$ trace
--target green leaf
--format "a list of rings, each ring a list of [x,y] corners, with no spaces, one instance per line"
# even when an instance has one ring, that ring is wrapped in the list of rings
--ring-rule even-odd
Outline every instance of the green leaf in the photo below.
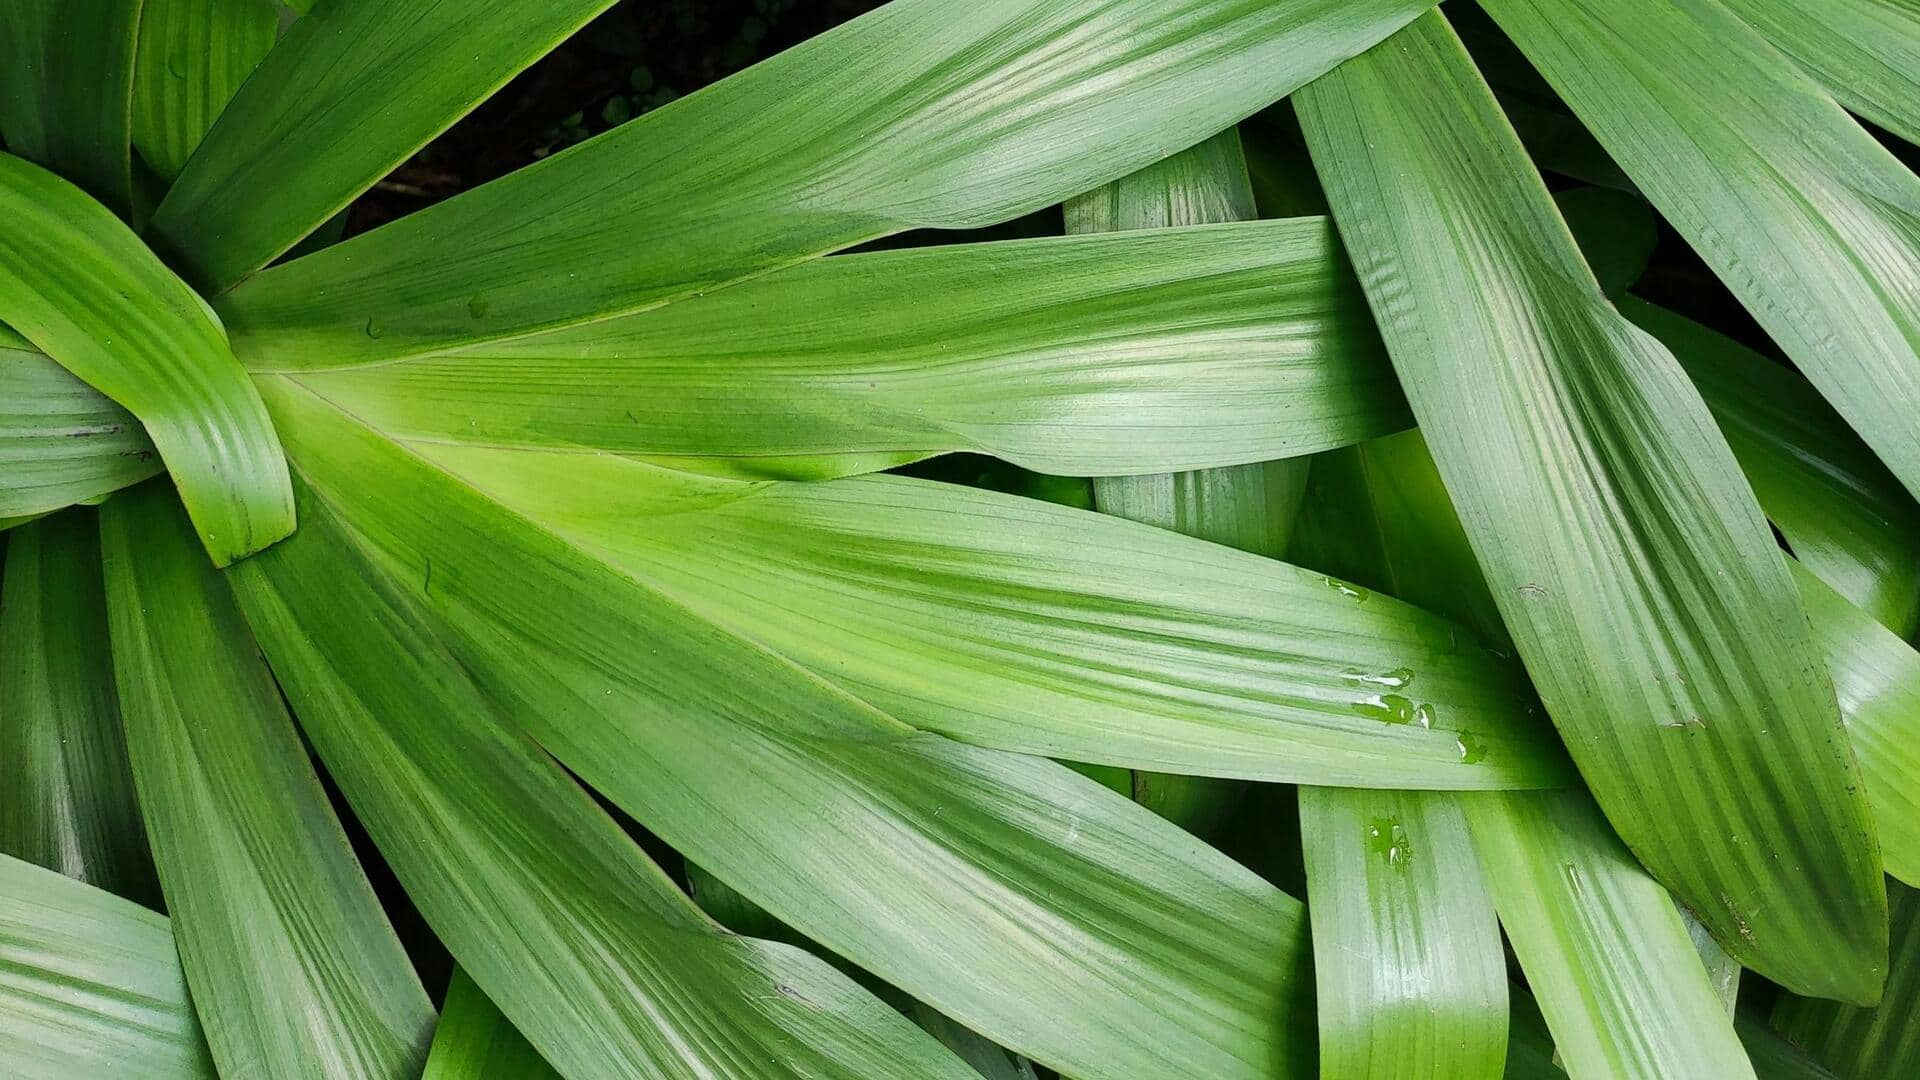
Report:
[[[133,200],[131,93],[142,0],[8,0],[6,19],[0,23],[0,131],[4,131],[8,151],[60,173],[123,216],[130,212]]]
[[[1494,911],[1478,870],[1458,796],[1441,793],[1381,792],[1302,787],[1299,793],[1314,948],[1322,1077],[1498,1077],[1506,1055],[1508,1007],[1505,960]]]
[[[410,896],[463,968],[549,1062],[573,1078],[682,1076],[875,1076],[956,1080],[965,1073],[924,1034],[824,963],[794,949],[719,932],[564,771],[503,718],[495,699],[478,687],[385,568],[371,562],[359,539],[302,484],[303,529],[287,543],[234,569],[230,577],[311,739]],[[441,1025],[462,1024],[455,1002]],[[517,663],[541,664],[531,652]]]
[[[1911,491],[1920,492],[1920,447],[1911,418],[1920,410],[1920,280],[1920,179],[1868,134],[1809,76],[1717,0],[1487,0],[1484,7],[1542,71],[1679,233],[1686,238],[1773,338]]]
[[[296,20],[224,110],[155,213],[150,228],[157,246],[177,259],[187,275],[209,291],[223,290],[290,248],[463,115],[605,8],[612,0],[470,0],[464,3],[396,4],[383,0],[334,0]],[[246,3],[242,0],[168,0],[173,4]]]
[[[1879,850],[1828,677],[1814,664],[1804,616],[1760,510],[1706,407],[1672,356],[1609,305],[1519,144],[1444,19],[1436,13],[1304,91],[1296,100],[1322,181],[1404,387],[1507,626],[1574,759],[1623,839],[1743,963],[1794,989],[1870,1001],[1884,975]]]
[[[0,332],[0,517],[29,517],[95,499],[159,473],[162,467],[144,430],[132,415],[22,340],[15,342]]]
[[[1873,808],[1888,872],[1908,882],[1920,882],[1920,652],[1821,580],[1817,573],[1795,562],[1793,567],[1817,647],[1827,659],[1855,755],[1865,781],[1867,799]]]
[[[1771,1022],[1787,1039],[1840,1076],[1854,1078],[1908,1077],[1920,1074],[1920,1028],[1915,1025],[1916,1008],[1920,1006],[1920,896],[1903,885],[1888,883],[1892,930],[1892,962],[1884,996],[1877,1008],[1850,1007],[1843,1004],[1784,995],[1775,1008]]]
[[[144,161],[165,181],[174,180],[240,86],[275,43],[280,19],[268,0],[144,0],[140,17],[139,44],[133,91],[132,139]],[[260,203],[283,208],[277,190],[274,197],[255,200]]]
[[[7,541],[4,591],[0,593],[0,760],[7,763],[7,782],[0,786],[0,850],[141,903],[157,902],[158,890],[134,793],[113,679],[95,514],[89,510],[72,510],[20,528]]]
[[[71,1080],[76,1077],[113,1076],[170,1080],[216,1076],[194,1015],[167,918],[107,892],[0,853],[0,1018],[0,1053],[11,1075],[24,1080]]]
[[[1904,637],[1920,628],[1920,555],[1913,540],[1920,535],[1920,506],[1803,377],[1704,326],[1645,302],[1626,297],[1620,308],[1630,319],[1665,343],[1682,363],[1708,403],[1764,509],[1801,561],[1859,606]]]
[[[441,1017],[421,1080],[556,1080],[559,1076],[505,1018],[465,972],[455,968],[441,1012]]]
[[[1920,142],[1920,8],[1911,0],[1826,0],[1815,7],[1787,0],[1722,0],[1726,7],[1741,16],[1821,82],[1832,95],[1851,110],[1911,142]]]
[[[875,469],[949,450],[977,450],[1048,473],[1131,473],[1225,464],[1308,453],[1400,429],[1409,423],[1363,306],[1325,221],[1314,220],[884,251],[819,260],[668,308],[543,335],[402,362],[344,367],[350,358],[326,351],[250,358],[254,370],[300,370],[302,383],[383,430],[414,438],[505,446],[605,450],[685,464],[688,457],[727,459],[702,466],[740,474],[819,478]]]
[[[145,426],[180,491],[210,556],[221,566],[276,541],[294,529],[293,508],[285,460],[256,390],[235,360],[220,325],[207,306],[101,206],[54,175],[14,157],[0,153],[0,317],[72,373],[131,411]]]
[[[515,174],[286,266],[266,271],[229,294],[221,308],[249,357],[328,356],[341,363],[401,357],[602,319],[717,290],[733,282],[882,236],[920,227],[971,228],[1017,217],[1129,173],[1229,126],[1374,43],[1431,4],[1428,0],[1008,0],[957,6],[946,0],[897,0],[765,62]],[[469,5],[448,17],[476,21]]]
[[[1616,299],[1645,272],[1659,240],[1655,215],[1643,200],[1634,195],[1606,187],[1579,187],[1554,192],[1554,201],[1604,293]]]
[[[195,550],[186,518],[165,486],[149,485],[117,496],[102,509],[102,548],[115,671],[136,787],[187,976],[215,1058],[228,1075],[397,1077],[418,1075],[433,1028],[434,1013],[353,854],[225,582]]]
[[[912,1010],[914,1019],[969,1065],[984,1080],[1037,1080],[1037,1075],[1031,1063],[995,1045],[925,1006],[916,1003]]]
[[[1754,1075],[1723,1003],[1710,981],[1671,897],[1648,875],[1613,835],[1591,800],[1583,793],[1488,793],[1459,797],[1502,923],[1553,1032],[1569,1073],[1576,1078],[1647,1076],[1736,1078]]]
[[[434,467],[483,492],[488,501],[557,533],[569,554],[614,569],[731,636],[728,648],[769,652],[914,725],[980,745],[1093,763],[1254,779],[1462,789],[1554,786],[1567,779],[1564,761],[1531,712],[1533,701],[1513,665],[1480,649],[1449,623],[1384,597],[1294,567],[1087,512],[901,477],[868,477],[826,484],[752,483],[691,477],[616,457],[509,451],[406,442],[411,468]],[[309,431],[300,437],[308,457],[332,451],[320,441],[343,421],[316,398],[272,389]],[[372,432],[347,428],[359,442],[373,443]]]
[[[1093,1080],[1186,1072],[1227,1079],[1288,1073],[1311,1050],[1303,920],[1297,903],[1153,814],[1052,762],[961,745],[907,726],[922,710],[893,714],[830,668],[813,672],[719,625],[671,579],[588,544],[575,530],[635,532],[631,503],[582,502],[574,514],[498,503],[471,484],[511,487],[512,476],[479,469],[457,479],[418,445],[401,448],[279,379],[267,381],[277,418],[294,441],[300,471],[446,629],[457,657],[516,723],[660,838],[789,925],[995,1042],[1069,1074]],[[580,459],[561,462],[571,495],[618,493]],[[1100,521],[1158,540],[1159,532],[1035,503],[1076,523],[1078,542]],[[874,493],[889,499],[930,485],[896,478]],[[1024,501],[980,494],[988,508]],[[916,546],[904,537],[890,549],[912,557]],[[964,670],[945,665],[927,669],[938,679]],[[725,533],[709,528],[700,543],[720,544]],[[792,485],[822,494],[841,485]]]
[[[1803,1050],[1790,1043],[1771,1028],[1764,1016],[1755,1014],[1754,1010],[1742,1009],[1736,1017],[1735,1025],[1759,1080],[1835,1080],[1835,1074],[1817,1062]]]

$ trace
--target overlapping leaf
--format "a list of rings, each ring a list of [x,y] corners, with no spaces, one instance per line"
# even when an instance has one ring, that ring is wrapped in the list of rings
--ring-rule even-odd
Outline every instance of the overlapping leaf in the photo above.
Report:
[[[0,130],[5,132],[8,151],[57,171],[125,217],[134,204],[131,97],[142,0],[93,0],[78,4],[60,0],[9,0],[5,20],[0,22]]]
[[[302,370],[302,382],[382,429],[411,438],[502,446],[595,449],[676,459],[720,458],[731,472],[818,478],[870,470],[948,450],[978,450],[1050,473],[1125,473],[1197,467],[1303,454],[1397,430],[1408,423],[1377,341],[1330,229],[1318,219],[877,252],[819,260],[665,309],[434,357],[352,367],[336,352],[249,358],[255,370]]]
[[[144,162],[163,180],[173,180],[242,84],[275,42],[280,18],[268,0],[143,0],[133,90],[132,138]],[[284,207],[277,199],[255,198],[255,204]]]
[[[6,763],[6,782],[0,785],[0,850],[141,903],[157,904],[158,890],[135,797],[113,680],[97,528],[93,511],[73,510],[21,528],[7,540],[4,588],[0,593],[0,760]]]
[[[559,759],[677,849],[786,923],[995,1041],[1075,1076],[1118,1077],[1191,1071],[1227,1078],[1291,1070],[1311,1045],[1303,922],[1296,902],[1150,813],[1053,763],[959,744],[909,728],[831,667],[813,672],[719,624],[671,579],[596,547],[605,532],[629,533],[688,516],[643,519],[629,502],[603,502],[602,477],[570,457],[560,464],[566,487],[540,506],[497,455],[550,461],[561,456],[439,447],[451,456],[425,459],[426,446],[394,444],[281,379],[268,392],[314,486],[448,631],[451,646],[482,687]],[[1077,543],[1106,519],[1076,513]],[[876,494],[898,498],[916,487],[902,480]],[[967,669],[943,664],[925,669],[943,680]],[[1200,557],[1216,549],[1168,536]],[[903,537],[890,548],[910,554],[916,545]],[[1154,538],[1153,529],[1109,523]],[[597,494],[566,509],[569,495]]]
[[[551,1080],[558,1075],[515,1029],[462,970],[456,968],[441,1010],[441,1018],[421,1080]]]
[[[102,546],[114,668],[136,786],[184,966],[215,1057],[227,1075],[334,1075],[400,1080],[417,1074],[432,1033],[434,1012],[353,854],[227,586],[197,549],[176,499],[164,486],[150,485],[114,498],[102,511]]]
[[[1722,0],[1733,10],[1820,80],[1825,87],[1848,108],[1911,142],[1920,142],[1920,7],[1911,0],[1825,0],[1816,6],[1789,0]]]
[[[0,1017],[0,1054],[10,1075],[26,1080],[63,1080],[91,1076],[137,1076],[161,1080],[211,1080],[216,1075],[193,1012],[167,919],[134,903],[48,870],[0,853]]]
[[[335,0],[298,19],[224,111],[154,214],[151,230],[158,246],[172,254],[197,285],[222,290],[292,247],[415,151],[611,3],[607,0],[470,0],[396,4],[383,0]],[[168,5],[246,4],[250,0],[164,0]]]
[[[0,326],[0,519],[37,515],[98,498],[161,472],[162,466],[144,430],[130,413],[62,368],[25,341]]]
[[[1519,145],[1443,18],[1432,15],[1298,95],[1302,121],[1339,224],[1406,390],[1509,630],[1584,776],[1635,853],[1688,904],[1743,963],[1806,991],[1870,1001],[1884,975],[1879,852],[1828,678],[1816,663],[1795,593],[1760,512],[1710,414],[1670,353],[1619,315],[1605,299]]]
[[[237,592],[312,740],[407,891],[461,965],[553,1064],[577,1080],[602,1077],[875,1075],[954,1080],[965,1071],[911,1024],[822,962],[795,949],[719,932],[564,771],[500,715],[495,703],[461,668],[422,613],[325,506],[302,495],[307,524],[289,543],[231,573]],[[468,1054],[485,1000],[450,1001],[439,1037],[462,1045],[435,1049],[428,1069],[455,1070]]]
[[[339,362],[401,357],[600,319],[707,292],[753,275],[908,228],[981,226],[1036,210],[1135,170],[1225,128],[1384,37],[1430,4],[1427,0],[993,0],[959,6],[940,0],[899,0],[550,160],[322,252],[259,275],[228,295],[221,308],[249,358],[326,355]]]
[[[1876,1008],[1851,1007],[1834,1002],[1785,996],[1776,1007],[1771,1022],[1789,1041],[1841,1076],[1851,1078],[1903,1077],[1920,1073],[1920,1028],[1914,1024],[1916,1004],[1920,1004],[1920,895],[1903,885],[1889,885],[1893,948],[1891,970],[1884,997]]]
[[[1911,491],[1920,491],[1920,248],[1920,180],[1853,120],[1823,88],[1719,0],[1488,0],[1483,5],[1541,70],[1654,203],[1810,379]]]
[[[220,566],[280,539],[293,529],[293,508],[285,461],[260,398],[231,352],[225,334],[210,310],[112,215],[65,181],[16,157],[0,153],[0,318],[71,372],[139,417],[180,491],[208,552]]]

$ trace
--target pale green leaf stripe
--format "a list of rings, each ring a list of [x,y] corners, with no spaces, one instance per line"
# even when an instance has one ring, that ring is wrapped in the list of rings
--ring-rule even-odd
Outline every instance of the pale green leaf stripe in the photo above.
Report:
[[[384,570],[375,566],[336,517],[301,485],[303,529],[287,543],[231,572],[236,590],[314,744],[406,890],[464,969],[561,1072],[581,1080],[694,1076],[758,1080],[791,1076],[899,1077],[903,1080],[958,1080],[964,1071],[910,1023],[819,960],[791,948],[720,933],[565,772],[503,718]],[[533,1056],[476,988],[463,1004],[457,982],[428,1060],[427,1075],[459,1074],[482,1049],[523,1060]],[[480,1047],[476,1025],[496,1031]],[[521,1077],[503,1061],[492,1069]]]
[[[140,18],[139,43],[133,90],[132,139],[143,160],[162,180],[173,181],[243,82],[275,43],[280,19],[269,0],[144,0]],[[278,193],[257,201],[281,207]]]
[[[257,392],[238,363],[214,314],[111,214],[61,179],[16,157],[0,153],[0,318],[71,372],[132,412],[144,425],[189,510],[206,550],[222,566],[282,538],[295,527],[285,458]]]
[[[1371,1078],[1478,1078],[1499,1076],[1506,1056],[1508,1002],[1505,959],[1494,910],[1479,871],[1458,796],[1437,793],[1360,791],[1302,786],[1299,797],[1314,949],[1322,1076],[1332,1080]]]
[[[101,511],[101,536],[114,667],[136,787],[195,1004],[222,1073],[238,1076],[354,1076],[374,1080],[417,1076],[432,1032],[435,1015],[354,856],[226,584],[196,549],[184,514],[165,485],[151,484],[111,499]]]
[[[1514,950],[1555,1036],[1565,1066],[1574,1080],[1670,1077],[1752,1078],[1753,1070],[1670,896],[1648,875],[1609,830],[1596,805],[1583,793],[1486,793],[1460,797],[1486,879]]]
[[[132,415],[22,340],[17,346],[0,334],[0,517],[28,517],[94,499],[159,473],[162,466],[144,430]]]
[[[1920,652],[1851,603],[1807,567],[1792,563],[1817,647],[1826,658],[1879,832],[1887,871],[1905,881],[1920,883]]]
[[[505,1018],[465,972],[456,967],[441,1011],[441,1017],[421,1080],[549,1080],[559,1076]]]
[[[0,123],[9,151],[58,172],[124,216],[130,212],[133,196],[131,96],[142,0],[7,0],[6,16],[0,23]]]
[[[1602,294],[1535,171],[1443,17],[1434,14],[1297,95],[1301,120],[1340,227],[1410,401],[1516,645],[1582,773],[1637,856],[1688,904],[1743,963],[1794,989],[1870,1001],[1884,975],[1884,902],[1873,826],[1827,675],[1815,663],[1804,616],[1759,507],[1705,405],[1665,347],[1621,317]]]
[[[1531,695],[1514,665],[1481,650],[1458,627],[1406,605],[1285,564],[1088,512],[889,475],[817,484],[754,484],[693,478],[618,458],[417,444],[409,449],[708,620],[925,729],[993,748],[1160,771],[1358,786],[1465,789],[1557,786],[1568,778],[1563,757],[1533,712]]]
[[[1920,180],[1865,131],[1809,76],[1717,0],[1489,0],[1483,5],[1529,56],[1653,202],[1910,491],[1920,492],[1920,224]]]
[[[230,294],[222,306],[243,353],[260,361],[325,354],[341,362],[406,356],[609,317],[693,295],[853,244],[916,227],[968,228],[1016,217],[1125,175],[1229,126],[1384,37],[1431,0],[1068,0],[896,1],[563,154],[348,242],[259,275]],[[247,201],[278,185],[246,184]]]
[[[1920,505],[1800,375],[1697,323],[1629,296],[1620,303],[1624,314],[1664,342],[1687,369],[1719,423],[1768,517],[1778,526],[1796,556],[1855,604],[1904,637],[1920,627]]]
[[[383,430],[406,437],[505,446],[585,448],[667,458],[722,458],[735,473],[823,479],[953,450],[975,450],[1055,474],[1134,473],[1226,464],[1309,453],[1401,429],[1409,423],[1366,311],[1324,218],[1124,234],[908,249],[819,260],[665,309],[435,357],[301,374],[306,384]],[[249,360],[255,370],[339,367],[352,357],[318,352]]]
[[[1794,1044],[1842,1077],[1870,1080],[1920,1075],[1920,1027],[1913,1022],[1920,1005],[1920,893],[1896,883],[1888,884],[1893,932],[1892,966],[1885,993],[1877,1008],[1856,1008],[1829,1001],[1783,996],[1775,1009],[1771,1024]]]
[[[194,1016],[167,918],[104,891],[0,853],[0,1018],[0,1055],[10,1076],[25,1080],[73,1080],[80,1077],[138,1077],[144,1080],[211,1080],[216,1074]]]
[[[1297,1074],[1312,1042],[1304,921],[1297,902],[1151,813],[1052,762],[965,746],[912,729],[818,673],[804,671],[659,593],[654,584],[554,529],[609,520],[595,473],[566,465],[577,517],[537,520],[500,504],[279,379],[266,381],[276,415],[292,434],[302,471],[440,620],[463,663],[550,751],[664,840],[789,925],[996,1042],[1073,1076],[1096,1080],[1190,1073],[1229,1080]],[[1163,534],[1082,513],[1078,520]],[[924,667],[937,682],[952,669]]]
[[[612,0],[412,0],[333,0],[296,20],[218,117],[153,216],[150,231],[156,246],[172,255],[190,278],[210,292],[224,289],[289,249],[523,69],[608,6]],[[170,4],[243,3],[247,0],[165,0]]]
[[[0,580],[0,762],[5,762],[6,783],[0,785],[0,850],[141,903],[157,904],[158,889],[134,792],[113,681],[96,516],[92,510],[71,510],[20,528],[7,540],[4,578]]]
[[[1920,5],[1911,0],[1821,0],[1817,5],[1794,0],[1722,0],[1733,10],[1820,80],[1836,98],[1854,112],[1912,142],[1920,142]]]

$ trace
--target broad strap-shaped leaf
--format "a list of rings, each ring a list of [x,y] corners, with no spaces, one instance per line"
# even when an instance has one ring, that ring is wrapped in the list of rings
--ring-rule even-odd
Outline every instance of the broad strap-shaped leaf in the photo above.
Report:
[[[911,1011],[915,1020],[969,1065],[977,1075],[985,1080],[1039,1080],[1032,1063],[997,1046],[923,1005],[916,1003]]]
[[[485,487],[519,498],[512,476],[479,468],[456,479],[445,462],[384,439],[280,379],[265,388],[306,478],[446,630],[451,648],[489,695],[565,764],[665,841],[789,925],[992,1040],[1075,1077],[1114,1078],[1187,1072],[1228,1079],[1293,1073],[1311,1046],[1303,917],[1296,902],[1150,812],[1051,762],[963,745],[911,729],[829,670],[810,671],[726,628],[672,591],[673,582],[626,566],[568,532],[652,528],[624,503],[579,503],[574,513],[498,503]],[[571,458],[561,465],[573,491],[600,490],[601,477]],[[965,672],[946,663],[925,669],[937,682]],[[1075,520],[1162,534],[1079,512]]]
[[[0,328],[0,518],[38,515],[103,496],[159,473],[162,467],[150,439],[132,415],[23,340]]]
[[[433,1030],[434,1012],[352,852],[227,585],[195,548],[185,516],[166,487],[151,484],[115,497],[101,511],[103,561],[116,677],[135,782],[182,959],[215,1058],[228,1075],[406,1077],[417,1075]]]
[[[256,277],[228,295],[222,307],[250,359],[325,354],[340,362],[402,357],[601,319],[716,290],[741,279],[886,235],[920,227],[969,228],[1017,217],[1122,176],[1227,127],[1379,40],[1430,4],[1430,0],[1032,0],[896,0],[882,8],[569,151],[427,210]]]
[[[8,0],[5,19],[0,21],[0,129],[5,135],[8,151],[60,173],[123,216],[131,212],[134,195],[131,101],[142,0]],[[9,210],[0,213],[0,221],[14,214]]]
[[[1911,142],[1920,143],[1920,7],[1911,0],[1823,0],[1815,6],[1788,0],[1722,0],[1728,6],[1813,75],[1847,108]]]
[[[396,363],[344,366],[350,358],[327,352],[249,359],[254,370],[300,370],[302,382],[386,431],[414,438],[504,446],[595,449],[664,459],[721,458],[704,466],[743,474],[819,478],[872,470],[946,451],[977,450],[1050,474],[1132,473],[1226,464],[1309,453],[1402,429],[1409,421],[1330,227],[1316,219],[1092,237],[1057,238],[886,251],[820,260],[659,310],[541,335]]]
[[[1896,883],[1888,883],[1892,929],[1892,962],[1885,993],[1877,1008],[1863,1008],[1785,995],[1775,1007],[1771,1024],[1790,1041],[1840,1076],[1862,1080],[1920,1075],[1920,1028],[1913,1022],[1920,1003],[1920,893]]]
[[[1920,652],[1839,593],[1806,565],[1792,564],[1818,649],[1826,657],[1879,833],[1887,872],[1907,882],[1920,882]]]
[[[1322,575],[1139,525],[1038,502],[899,477],[867,477],[827,484],[759,484],[700,478],[606,455],[521,452],[406,442],[406,453],[484,491],[487,499],[558,534],[572,553],[613,569],[737,640],[731,647],[772,654],[913,725],[980,745],[1101,764],[1253,779],[1464,789],[1556,786],[1568,779],[1563,757],[1531,712],[1533,700],[1513,664],[1483,651],[1453,624]],[[280,397],[301,404],[316,433],[342,421],[323,403],[289,388]]]
[[[555,1080],[559,1075],[509,1022],[463,970],[456,968],[449,985],[422,1080]]]
[[[1302,122],[1339,225],[1414,411],[1517,648],[1582,773],[1626,842],[1743,963],[1792,988],[1869,1001],[1884,975],[1879,850],[1828,678],[1816,663],[1799,603],[1761,512],[1703,402],[1671,355],[1608,304],[1519,144],[1442,16],[1433,14],[1297,95]]]
[[[132,139],[143,160],[165,182],[175,179],[235,93],[275,43],[280,19],[270,0],[143,0],[133,95]],[[253,203],[284,210],[283,191],[268,187],[255,189]],[[418,64],[407,64],[403,70],[414,71]]]
[[[92,510],[71,510],[17,529],[8,539],[0,600],[0,761],[5,763],[6,782],[0,785],[0,850],[141,903],[157,904],[158,889],[134,792],[113,679],[96,517]]]
[[[1920,269],[1920,180],[1853,120],[1824,89],[1718,0],[1489,0],[1484,4],[1667,218],[1910,491],[1920,492]]]
[[[333,0],[297,20],[228,104],[155,213],[151,228],[157,246],[176,257],[190,278],[210,290],[222,290],[281,255],[527,66],[611,4],[611,0],[466,0],[431,0],[396,5],[385,0]],[[170,3],[246,3],[242,0],[165,0]]]
[[[794,949],[719,932],[553,760],[503,719],[418,609],[335,516],[302,486],[304,527],[288,544],[231,572],[235,588],[314,744],[410,896],[464,969],[554,1066],[574,1078],[864,1076],[957,1080],[964,1070],[911,1024],[821,961]],[[449,1001],[427,1072],[452,1070],[476,1037],[457,997]]]
[[[1807,1052],[1789,1042],[1770,1026],[1765,1014],[1754,1009],[1741,1009],[1735,1020],[1735,1027],[1746,1049],[1758,1080],[1835,1080],[1836,1074],[1811,1057]]]
[[[108,892],[0,853],[0,1055],[10,1075],[25,1080],[72,1080],[76,1077],[140,1077],[155,1080],[212,1080],[216,1073],[197,1024],[167,918]]]
[[[1705,326],[1631,296],[1622,301],[1621,310],[1637,324],[1663,341],[1681,362],[1711,408],[1763,508],[1800,560],[1852,601],[1904,637],[1920,628],[1920,506],[1803,377]]]
[[[1303,495],[1310,462],[1305,456],[1194,471],[1096,478],[1092,487],[1097,506],[1102,512],[1274,558],[1283,557]],[[1231,128],[1190,149],[1062,204],[1068,234],[1163,228],[1252,220],[1259,214],[1237,127]],[[1207,836],[1232,812],[1244,790],[1242,785],[1212,777],[1137,771],[1127,773],[1127,794],[1198,835]],[[1398,398],[1383,355],[1375,353],[1382,399]],[[1335,247],[1329,256],[1345,267]],[[1280,407],[1291,412],[1290,399]]]
[[[189,510],[207,551],[222,566],[284,537],[294,526],[291,492],[284,458],[259,395],[234,357],[219,322],[201,300],[161,264],[120,221],[64,180],[16,157],[0,153],[0,318],[72,373],[131,411],[144,425]]]
[[[1302,787],[1299,793],[1314,949],[1323,1078],[1496,1077],[1506,1057],[1508,1008],[1505,960],[1494,910],[1483,883],[1457,794]]]
[[[1619,1077],[1753,1077],[1753,1072],[1720,997],[1709,980],[1672,899],[1615,838],[1594,803],[1583,792],[1484,793],[1460,797],[1500,918],[1557,1042],[1563,1063],[1574,1080],[1608,1080]]]

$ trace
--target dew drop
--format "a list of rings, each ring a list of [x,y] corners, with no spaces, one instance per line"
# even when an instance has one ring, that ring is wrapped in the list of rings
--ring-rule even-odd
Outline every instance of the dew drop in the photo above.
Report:
[[[1456,736],[1456,744],[1459,751],[1461,763],[1474,764],[1484,760],[1488,752],[1486,744],[1480,737],[1469,731],[1459,731]]]
[[[364,331],[366,336],[373,339],[377,339],[383,336],[384,330],[376,323],[374,319],[369,318],[364,325]]]
[[[1363,602],[1369,598],[1371,594],[1369,590],[1347,583],[1331,577],[1323,577],[1323,582],[1328,586],[1341,594],[1358,602]]]
[[[467,309],[470,316],[475,319],[483,318],[490,309],[490,301],[483,296],[477,295],[468,300]]]
[[[1374,674],[1355,669],[1347,669],[1343,674],[1350,681],[1397,690],[1405,687],[1414,679],[1414,673],[1411,669],[1403,667],[1381,674]]]
[[[1386,860],[1389,865],[1404,869],[1412,861],[1413,851],[1407,831],[1396,818],[1371,818],[1365,829],[1366,840],[1370,851]]]
[[[1410,699],[1398,694],[1372,695],[1354,703],[1353,710],[1360,715],[1389,724],[1412,724],[1417,720],[1415,705]]]

